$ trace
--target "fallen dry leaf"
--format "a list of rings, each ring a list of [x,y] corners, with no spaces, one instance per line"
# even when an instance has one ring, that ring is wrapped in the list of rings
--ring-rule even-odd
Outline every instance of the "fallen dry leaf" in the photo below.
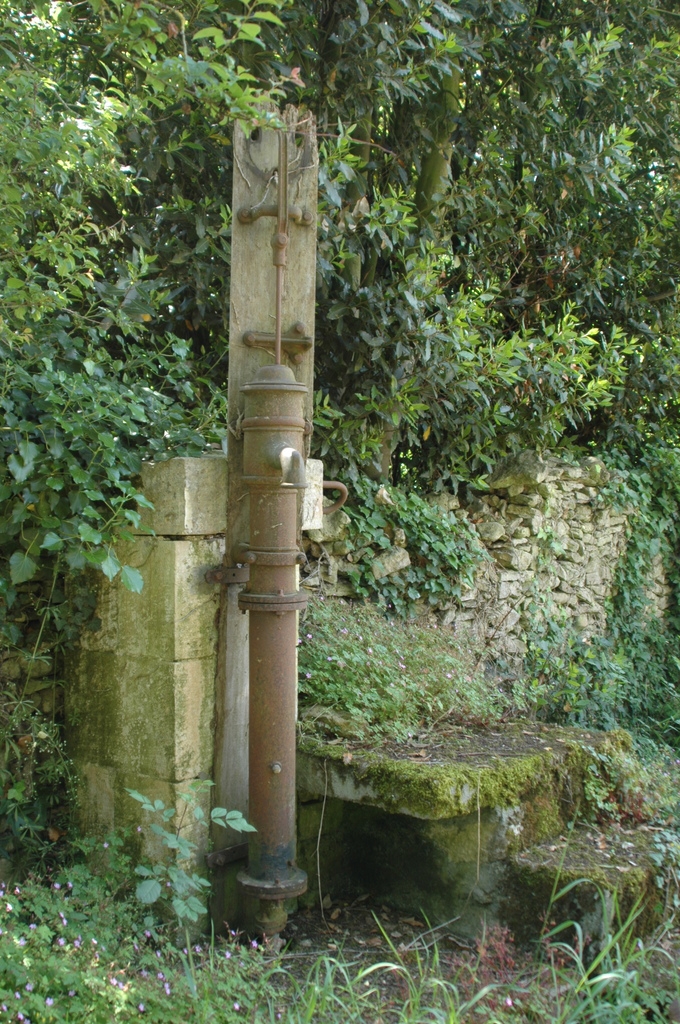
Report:
[[[341,908],[337,907],[332,911],[332,912],[330,916],[331,921],[333,921],[337,920],[341,913]]]
[[[345,765],[347,765],[351,763],[353,759],[353,754],[350,752],[344,752],[342,756],[342,760]]]
[[[413,917],[403,917],[399,919],[401,923],[407,924],[415,928],[424,928],[424,923],[417,919]]]

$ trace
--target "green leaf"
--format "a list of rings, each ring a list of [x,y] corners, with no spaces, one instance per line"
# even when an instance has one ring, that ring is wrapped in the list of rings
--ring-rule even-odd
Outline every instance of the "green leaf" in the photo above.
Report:
[[[221,46],[225,44],[226,40],[224,34],[220,29],[213,27],[209,27],[200,30],[193,35],[193,40],[198,40],[212,38],[216,46]]]
[[[100,567],[109,580],[113,580],[122,567],[117,557],[113,551],[110,549]]]
[[[86,523],[81,523],[78,528],[79,535],[84,542],[87,542],[97,544],[101,543],[102,539],[101,533]]]
[[[10,571],[11,581],[16,584],[28,581],[33,578],[37,570],[37,564],[23,551],[16,551],[10,558]]]
[[[136,593],[141,593],[144,583],[141,573],[136,569],[126,565],[122,567],[121,575],[121,579],[124,586],[129,590]]]
[[[236,831],[241,832],[247,831],[254,832],[258,830],[245,819],[241,812],[237,811],[229,811],[226,816],[226,824]]]
[[[143,805],[145,810],[154,811],[153,805],[147,797],[135,790],[130,789],[126,789],[126,791],[130,797]]]
[[[58,535],[53,532],[48,532],[45,537],[41,545],[41,549],[52,551],[60,550],[64,544],[63,540]]]
[[[259,12],[254,12],[250,15],[255,19],[265,21],[279,26],[283,26],[283,23],[279,17],[270,11],[263,11]]]
[[[17,454],[10,455],[7,464],[10,471],[19,484],[27,480],[33,470],[35,462],[40,450],[36,445],[27,440],[23,440],[19,443]]]
[[[162,888],[160,883],[155,878],[148,878],[138,884],[136,888],[136,896],[139,901],[145,904],[151,904],[157,901],[161,894]]]

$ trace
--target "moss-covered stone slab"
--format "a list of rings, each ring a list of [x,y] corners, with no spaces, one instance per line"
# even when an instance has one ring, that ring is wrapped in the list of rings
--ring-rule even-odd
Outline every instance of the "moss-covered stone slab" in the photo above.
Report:
[[[597,765],[597,754],[630,750],[631,740],[623,730],[607,733],[537,725],[516,724],[487,729],[454,729],[432,743],[396,744],[380,749],[364,749],[360,744],[348,742],[342,747],[303,736],[298,747],[298,790],[301,800],[330,796],[349,802],[370,805],[390,812],[431,820],[464,816],[478,810],[510,811],[519,816],[516,832],[528,832],[529,843],[555,832],[569,817],[577,803],[584,801],[584,785],[589,765]]]
[[[319,890],[317,848],[321,870],[321,890],[334,898],[367,892],[405,913],[425,915],[433,924],[454,919],[455,931],[474,936],[486,925],[499,923],[510,927],[520,942],[536,939],[549,919],[552,896],[568,883],[584,877],[558,909],[561,915],[570,914],[593,936],[607,928],[606,914],[618,904],[626,915],[639,897],[645,910],[637,923],[641,931],[651,923],[655,870],[637,831],[616,846],[611,839],[603,850],[600,831],[572,829],[578,810],[587,811],[588,781],[604,755],[630,754],[630,737],[624,732],[605,733],[548,727],[508,726],[491,730],[460,730],[430,748],[395,746],[389,751],[360,749],[359,744],[331,745],[303,738],[298,755],[298,861],[311,877],[307,900],[314,901]]]

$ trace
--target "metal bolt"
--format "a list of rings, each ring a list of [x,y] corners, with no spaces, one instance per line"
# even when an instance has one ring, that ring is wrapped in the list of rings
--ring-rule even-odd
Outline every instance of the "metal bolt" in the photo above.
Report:
[[[279,762],[273,762],[270,767],[273,774],[277,774],[281,773],[282,767]]]

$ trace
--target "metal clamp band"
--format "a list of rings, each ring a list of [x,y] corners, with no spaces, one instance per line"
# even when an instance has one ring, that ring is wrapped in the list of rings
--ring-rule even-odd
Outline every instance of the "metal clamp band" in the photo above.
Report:
[[[239,594],[238,605],[241,610],[282,613],[303,610],[307,607],[308,596],[301,592],[297,592],[289,594],[258,594],[244,591]]]
[[[304,564],[307,560],[306,555],[302,552],[297,550],[289,551],[263,551],[255,549],[250,549],[244,555],[244,560],[250,564],[256,564],[259,566],[293,566],[299,564]]]

